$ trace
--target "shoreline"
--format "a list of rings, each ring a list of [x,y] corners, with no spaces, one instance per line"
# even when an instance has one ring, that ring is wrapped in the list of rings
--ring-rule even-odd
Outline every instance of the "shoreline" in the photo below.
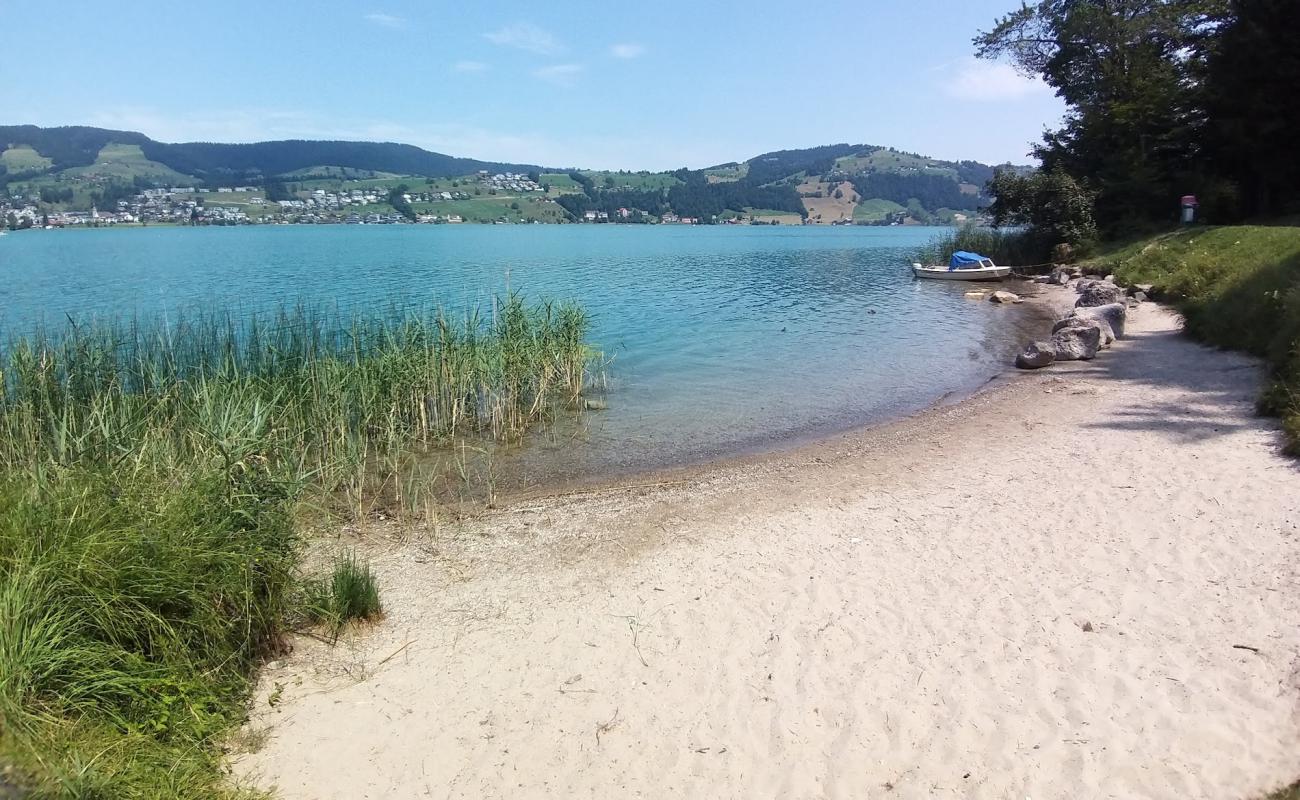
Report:
[[[831,795],[892,790],[902,797],[1254,797],[1300,775],[1300,692],[1291,669],[1300,650],[1300,466],[1281,456],[1278,426],[1252,414],[1260,365],[1246,356],[1203,348],[1180,335],[1171,312],[1148,304],[1133,313],[1128,337],[1098,359],[1033,373],[949,406],[774,456],[741,460],[662,483],[522,500],[463,523],[415,530],[373,524],[339,541],[367,552],[379,577],[388,617],[332,646],[299,637],[294,654],[265,667],[248,731],[262,745],[236,758],[235,773],[290,798],[393,796],[479,797],[632,794]]]
[[[494,507],[507,508],[514,504],[527,503],[554,497],[569,497],[696,480],[717,471],[758,465],[785,457],[798,458],[802,451],[819,451],[836,443],[850,443],[869,436],[872,432],[914,420],[921,421],[947,409],[967,404],[986,394],[1013,390],[1017,382],[1030,376],[1008,360],[1004,367],[974,387],[949,391],[913,411],[876,420],[814,429],[769,443],[740,446],[729,452],[682,463],[631,469],[604,476],[593,474],[530,485],[524,488],[511,487],[499,492]],[[1076,295],[1072,287],[1053,286],[1016,279],[1003,284],[1015,288],[1025,302],[1006,311],[1036,317],[1047,327],[1072,307]]]

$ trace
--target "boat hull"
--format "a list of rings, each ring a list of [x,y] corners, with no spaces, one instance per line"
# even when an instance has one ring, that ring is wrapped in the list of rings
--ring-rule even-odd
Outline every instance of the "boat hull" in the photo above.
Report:
[[[923,279],[958,281],[999,281],[1011,275],[1011,267],[996,267],[988,268],[951,270],[945,267],[912,266],[912,270],[915,277]]]

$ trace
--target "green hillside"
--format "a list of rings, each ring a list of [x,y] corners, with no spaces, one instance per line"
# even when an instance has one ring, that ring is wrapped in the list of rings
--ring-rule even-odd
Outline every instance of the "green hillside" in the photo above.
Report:
[[[51,211],[85,211],[95,204],[102,211],[149,188],[192,187],[203,190],[255,186],[272,203],[265,207],[245,202],[248,198],[202,198],[235,206],[252,206],[248,213],[259,218],[280,212],[279,202],[310,199],[313,192],[387,191],[403,185],[416,192],[449,192],[456,196],[414,210],[436,215],[457,214],[468,220],[582,221],[595,211],[598,219],[631,219],[618,210],[635,209],[637,221],[673,214],[706,222],[754,216],[748,209],[761,208],[822,223],[948,222],[956,213],[972,216],[988,203],[982,192],[995,168],[973,161],[950,162],[881,146],[844,144],[776,151],[700,170],[683,169],[665,172],[543,169],[529,165],[458,158],[396,143],[291,140],[249,144],[161,143],[139,133],[86,127],[0,126],[0,192]],[[537,183],[520,192],[525,175]]]

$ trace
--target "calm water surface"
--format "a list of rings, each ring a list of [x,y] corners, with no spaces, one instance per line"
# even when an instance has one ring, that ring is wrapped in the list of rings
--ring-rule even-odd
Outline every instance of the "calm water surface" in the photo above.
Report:
[[[119,229],[20,232],[0,239],[0,326],[8,333],[72,315],[159,311],[228,303],[250,311],[303,300],[325,300],[347,310],[396,300],[452,307],[483,305],[509,285],[532,297],[577,298],[595,315],[594,342],[610,357],[608,410],[585,414],[582,424],[539,434],[517,459],[529,481],[592,477],[725,456],[910,413],[950,394],[969,392],[1003,369],[1033,320],[1025,309],[963,299],[961,284],[913,281],[907,266],[914,250],[943,229],[612,226],[361,226]]]

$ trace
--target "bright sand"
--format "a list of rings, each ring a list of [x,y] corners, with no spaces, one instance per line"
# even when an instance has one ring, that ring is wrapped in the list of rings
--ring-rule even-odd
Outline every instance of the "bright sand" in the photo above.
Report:
[[[1300,776],[1300,726],[1293,666],[1300,648],[1300,594],[1297,584],[1300,466],[1281,456],[1275,424],[1251,413],[1261,374],[1250,358],[1200,347],[1178,334],[1175,316],[1149,304],[1130,315],[1129,337],[1095,361],[1013,376],[966,402],[789,452],[668,476],[673,482],[516,502],[469,525],[413,532],[404,544],[370,530],[365,539],[380,575],[387,619],[332,648],[301,638],[294,656],[265,670],[251,729],[270,729],[258,752],[239,758],[236,770],[290,798],[693,797],[1247,798]]]

